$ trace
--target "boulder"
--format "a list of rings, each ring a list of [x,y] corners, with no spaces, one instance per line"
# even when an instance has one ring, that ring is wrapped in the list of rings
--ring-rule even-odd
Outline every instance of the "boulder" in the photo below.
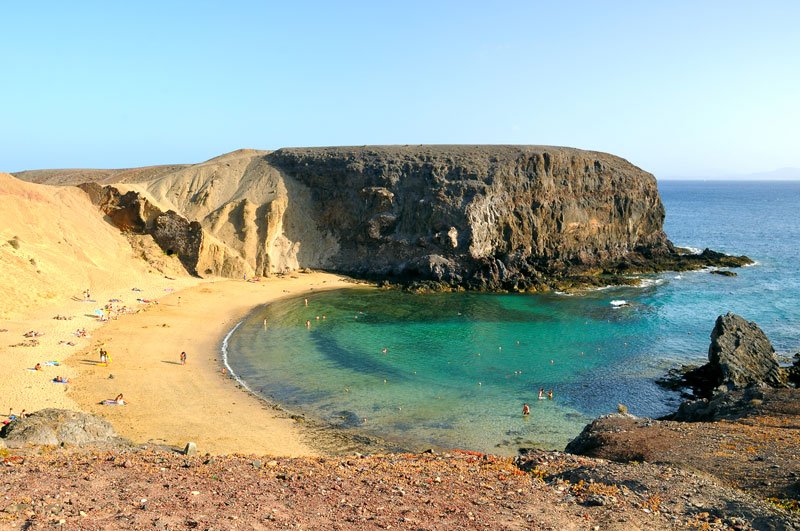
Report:
[[[730,389],[745,387],[752,384],[765,384],[772,387],[787,387],[787,375],[780,367],[771,343],[762,330],[753,322],[748,321],[730,312],[725,315],[718,317],[711,335],[711,343],[708,354],[709,362],[717,376],[717,385],[724,385]]]
[[[183,453],[184,455],[189,456],[197,455],[198,451],[196,443],[192,442],[188,442],[184,448]]]
[[[658,384],[673,390],[691,388],[695,397],[710,399],[717,392],[744,388],[752,385],[779,388],[787,387],[796,378],[800,383],[800,367],[785,369],[781,368],[772,345],[764,333],[754,322],[750,322],[735,314],[730,313],[718,317],[711,334],[711,342],[708,353],[709,362],[701,366],[687,366],[671,370],[668,375],[658,380]]]
[[[7,447],[16,448],[31,445],[81,445],[103,443],[118,441],[117,435],[110,423],[93,415],[68,410],[49,408],[32,413],[26,417],[12,422],[4,428],[2,433]]]
[[[792,366],[788,370],[788,380],[792,383],[797,387],[800,387],[800,351],[794,355],[794,362]]]

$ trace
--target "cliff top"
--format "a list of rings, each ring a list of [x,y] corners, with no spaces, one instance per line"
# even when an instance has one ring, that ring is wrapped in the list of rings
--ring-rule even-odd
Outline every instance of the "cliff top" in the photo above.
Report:
[[[196,164],[170,164],[132,168],[108,169],[36,169],[12,173],[17,179],[42,184],[72,185],[87,182],[107,184],[118,182],[147,182],[189,167],[229,162],[237,159],[264,156],[273,153],[277,156],[288,155],[295,157],[348,158],[354,157],[383,160],[392,159],[451,158],[453,163],[463,164],[472,161],[492,159],[496,162],[513,160],[522,155],[547,154],[566,157],[582,156],[604,161],[629,162],[622,158],[608,153],[561,146],[533,145],[406,144],[397,145],[330,146],[326,147],[284,147],[274,151],[251,149],[239,149]]]

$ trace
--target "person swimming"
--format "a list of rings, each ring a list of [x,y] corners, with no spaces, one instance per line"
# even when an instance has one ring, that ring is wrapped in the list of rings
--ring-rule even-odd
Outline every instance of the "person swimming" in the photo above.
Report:
[[[550,389],[547,394],[547,398],[551,400],[553,399],[553,389]]]
[[[528,416],[530,413],[530,408],[528,404],[526,402],[523,406],[522,412],[523,416]]]
[[[538,394],[538,399],[541,400],[545,399],[545,395],[544,388],[540,388]]]

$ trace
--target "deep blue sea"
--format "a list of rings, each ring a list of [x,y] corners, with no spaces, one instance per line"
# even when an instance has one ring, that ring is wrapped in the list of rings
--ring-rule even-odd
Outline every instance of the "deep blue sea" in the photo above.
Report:
[[[760,324],[780,354],[800,350],[800,182],[666,181],[658,184],[667,213],[665,230],[675,245],[751,256],[757,265],[737,270],[738,277],[724,277],[704,271],[646,276],[641,287],[609,288],[577,294],[499,295],[469,293],[422,295],[359,288],[310,295],[308,308],[302,298],[277,302],[255,310],[230,337],[228,349],[230,367],[254,391],[291,409],[342,427],[353,427],[414,450],[429,447],[460,448],[512,455],[522,446],[561,449],[595,416],[615,411],[619,402],[639,416],[660,416],[675,409],[680,397],[657,386],[654,380],[679,363],[704,363],[714,319],[730,310]],[[538,389],[553,390],[553,399],[538,399]],[[523,403],[531,404],[531,416],[521,416]]]

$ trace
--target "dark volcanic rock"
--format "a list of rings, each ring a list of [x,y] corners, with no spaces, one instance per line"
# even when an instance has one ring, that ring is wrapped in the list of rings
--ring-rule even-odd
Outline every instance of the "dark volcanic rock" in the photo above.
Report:
[[[654,421],[635,417],[627,414],[611,414],[596,419],[584,428],[581,433],[566,446],[565,451],[572,454],[599,457],[615,456],[615,460],[622,461],[650,461],[653,455],[648,446],[641,446],[631,442],[628,438],[622,440],[623,444],[619,444],[617,434],[632,431],[634,427],[652,425]]]
[[[800,352],[797,352],[794,357],[795,360],[793,364],[788,370],[788,380],[792,383],[797,387],[800,387]]]
[[[103,443],[118,441],[117,435],[110,423],[98,417],[83,413],[59,409],[45,409],[32,413],[24,418],[16,420],[4,427],[2,434],[6,446],[14,448],[30,445],[79,445]]]
[[[101,186],[95,183],[86,183],[79,186],[106,215],[111,223],[124,232],[132,232],[138,234],[149,234],[167,255],[176,255],[190,274],[198,275],[197,267],[203,242],[203,232],[200,223],[196,221],[190,221],[171,210],[163,212],[137,193],[132,191],[122,194],[113,186]]]
[[[750,262],[746,257],[731,257],[708,250],[698,256],[674,248],[663,232],[664,211],[653,176],[614,155],[560,147],[530,146],[367,146],[360,148],[305,148],[281,149],[266,156],[266,161],[311,190],[316,225],[332,233],[339,242],[338,252],[330,258],[326,268],[356,276],[394,280],[402,282],[432,281],[443,286],[524,291],[533,289],[631,282],[623,275],[672,269],[692,269],[714,264],[735,266]]]
[[[781,369],[775,356],[775,352],[769,340],[762,330],[753,322],[748,321],[732,313],[718,317],[711,335],[711,344],[709,348],[709,365],[718,368],[718,383],[733,388],[740,388],[752,384],[764,384],[774,387],[786,387],[786,376]]]
[[[786,387],[788,383],[788,372],[780,367],[771,343],[762,330],[753,322],[749,322],[737,315],[729,313],[717,318],[711,337],[708,355],[709,362],[705,365],[687,370],[683,376],[678,378],[670,377],[660,380],[660,384],[673,388],[684,386],[693,388],[697,396],[708,398],[721,387],[728,390],[742,388],[751,385],[764,385],[772,387]]]

